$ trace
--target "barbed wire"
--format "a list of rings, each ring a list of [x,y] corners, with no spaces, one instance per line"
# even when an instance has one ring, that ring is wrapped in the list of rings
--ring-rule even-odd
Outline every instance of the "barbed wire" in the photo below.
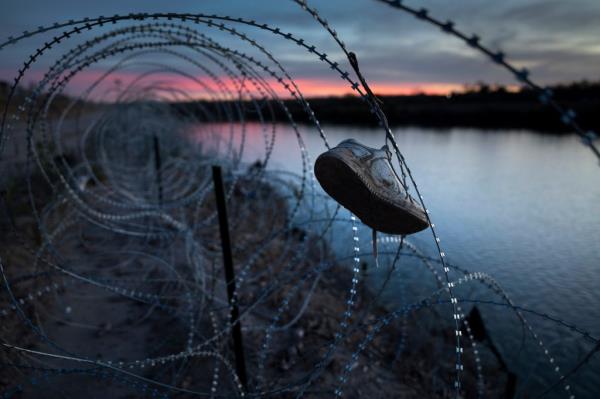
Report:
[[[588,147],[600,161],[600,152],[594,142],[598,138],[598,134],[592,130],[585,130],[577,121],[575,110],[565,108],[555,100],[553,91],[538,84],[533,81],[530,76],[530,72],[525,68],[519,68],[507,61],[505,52],[499,50],[495,51],[481,43],[481,39],[477,34],[470,35],[456,28],[455,22],[450,20],[444,21],[432,16],[427,8],[416,8],[408,5],[402,0],[377,0],[418,19],[440,28],[443,32],[460,40],[472,48],[486,56],[495,64],[505,69],[521,84],[531,89],[536,93],[541,104],[548,106],[557,112],[561,122],[581,138],[582,143]]]
[[[525,314],[532,314],[555,326],[570,329],[591,344],[599,340],[570,322],[516,305],[489,274],[473,272],[449,263],[427,209],[436,256],[431,258],[410,241],[397,237],[380,237],[381,243],[397,249],[379,254],[391,266],[385,283],[372,296],[364,291],[363,265],[372,255],[365,248],[360,221],[326,198],[316,185],[303,130],[278,92],[283,92],[301,107],[327,150],[330,146],[325,132],[296,82],[270,47],[239,28],[245,27],[286,40],[338,75],[364,101],[382,127],[385,141],[392,144],[404,185],[414,191],[425,210],[425,202],[381,108],[359,71],[357,58],[351,65],[358,80],[326,53],[299,36],[272,25],[240,17],[187,13],[135,13],[60,22],[12,37],[0,44],[0,50],[36,36],[53,37],[26,57],[9,89],[0,124],[0,162],[18,165],[21,171],[2,183],[6,233],[0,254],[0,269],[4,284],[0,305],[0,317],[8,328],[1,330],[1,372],[15,381],[2,386],[4,397],[35,395],[43,389],[75,397],[78,388],[134,392],[135,396],[168,397],[176,395],[227,397],[330,394],[339,397],[368,387],[361,379],[350,378],[359,363],[367,363],[389,326],[401,326],[398,353],[403,353],[412,331],[427,333],[408,321],[421,310],[442,307],[449,312],[438,320],[453,334],[438,357],[453,359],[443,364],[456,398],[468,392],[464,380],[474,374],[477,397],[486,397],[487,389],[481,353],[462,304],[497,305],[516,315],[568,395],[573,392],[556,359]],[[237,271],[236,294],[231,301],[225,297],[212,184],[208,171],[213,163],[223,166]],[[430,274],[437,288],[420,299],[388,312],[381,309],[381,298],[400,259],[418,261]],[[400,2],[383,1],[438,26],[484,52],[544,97],[598,156],[593,140],[575,121],[574,114],[555,103],[551,94],[476,40]],[[300,170],[293,174],[268,168],[278,137],[284,134],[274,115],[282,111],[299,152]],[[249,369],[256,370],[245,388],[235,368],[228,337],[238,323],[244,331]],[[329,34],[348,58],[352,53],[330,24],[304,1],[294,0]],[[186,109],[195,97],[185,89],[172,86],[161,74],[182,78],[213,100]],[[41,60],[50,65],[31,91],[21,94],[20,86]],[[72,98],[63,95],[78,77],[98,68],[103,70]],[[500,302],[462,297],[458,288],[476,284]],[[251,140],[262,140],[261,160],[253,164],[244,159]],[[335,253],[324,243],[331,234],[345,237],[346,254]],[[129,69],[136,75],[127,85],[106,86],[109,79]],[[26,152],[9,153],[6,142],[26,145]],[[239,318],[230,323],[229,316],[234,306],[241,306]],[[474,357],[472,370],[462,361],[466,353]],[[97,35],[72,45],[83,32]],[[401,378],[386,390],[402,389]],[[257,114],[257,126],[247,120],[250,113]],[[367,379],[390,370],[374,369]],[[224,45],[224,36],[235,39],[234,45]],[[113,61],[108,69],[98,66]]]

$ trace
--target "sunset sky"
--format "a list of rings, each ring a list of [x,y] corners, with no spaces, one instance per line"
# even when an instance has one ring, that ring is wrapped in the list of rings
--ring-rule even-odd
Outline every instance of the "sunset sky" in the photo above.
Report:
[[[339,33],[349,49],[358,55],[362,70],[377,94],[404,94],[420,92],[445,94],[476,82],[515,84],[511,76],[459,41],[443,34],[438,29],[375,0],[322,0],[311,2]],[[600,0],[562,0],[505,0],[501,2],[429,0],[423,1],[410,0],[405,4],[428,7],[434,16],[455,21],[457,27],[469,33],[477,33],[484,43],[495,49],[503,49],[517,66],[529,68],[535,81],[547,84],[585,79],[598,81],[600,60],[600,23]],[[183,12],[241,16],[272,25],[293,33],[326,52],[347,70],[351,69],[333,41],[311,17],[290,0],[221,1],[189,0],[129,0],[78,1],[72,0],[3,0],[0,15],[0,37],[4,38],[59,21],[103,15],[126,14],[130,12]],[[285,40],[252,28],[239,28],[270,50],[296,80],[305,96],[342,95],[351,92],[350,87],[314,56]],[[38,37],[6,48],[0,52],[0,79],[12,80],[22,63],[47,37]],[[61,53],[109,28],[80,37],[69,45],[62,46],[38,63],[26,79],[26,83],[35,82]],[[71,89],[79,90],[115,63],[115,59],[102,62],[79,76]],[[194,91],[187,80],[167,74],[156,73],[153,77],[168,85]],[[215,40],[232,48],[247,51],[247,47],[228,35],[213,31]],[[125,81],[137,72],[133,69],[118,72],[115,76]],[[158,57],[155,61],[165,62],[164,57]],[[203,79],[197,70],[193,75]],[[180,61],[170,60],[176,65]]]

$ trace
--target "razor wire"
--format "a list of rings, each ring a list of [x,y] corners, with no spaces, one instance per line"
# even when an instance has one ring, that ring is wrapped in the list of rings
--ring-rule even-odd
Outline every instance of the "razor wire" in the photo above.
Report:
[[[462,374],[473,372],[477,381],[475,395],[485,397],[485,370],[461,303],[498,304],[516,315],[569,397],[574,397],[560,366],[524,313],[533,313],[556,326],[569,327],[597,346],[597,339],[568,322],[516,306],[490,275],[465,270],[449,263],[427,210],[438,258],[430,258],[409,241],[384,236],[381,241],[396,247],[394,260],[414,258],[430,273],[437,288],[419,301],[386,314],[375,310],[386,282],[373,297],[361,292],[361,264],[373,255],[361,250],[360,222],[331,202],[317,189],[301,129],[273,86],[277,86],[299,104],[328,149],[327,135],[295,81],[275,55],[239,27],[255,29],[294,44],[338,74],[361,97],[385,130],[385,140],[392,143],[405,186],[408,179],[425,210],[427,208],[378,102],[340,64],[302,38],[271,25],[239,17],[185,13],[139,13],[68,21],[26,32],[1,44],[0,49],[32,37],[60,32],[34,51],[18,71],[3,109],[0,139],[0,157],[19,164],[23,172],[10,189],[24,191],[26,201],[12,201],[5,192],[2,201],[12,247],[4,246],[0,258],[4,286],[0,316],[16,331],[25,331],[32,347],[23,346],[9,331],[2,331],[1,373],[21,379],[4,388],[3,396],[34,395],[41,389],[60,390],[67,380],[99,391],[98,380],[140,396],[169,397],[179,395],[220,397],[340,395],[359,388],[351,377],[357,363],[367,363],[376,339],[391,325],[402,325],[401,345],[408,338],[408,318],[439,305],[451,310],[453,342],[439,356],[450,358],[454,398],[466,393]],[[225,167],[228,204],[233,210],[230,225],[235,236],[237,298],[242,307],[239,320],[245,334],[250,368],[258,370],[246,391],[235,372],[228,337],[233,327],[228,318],[233,304],[225,298],[216,231],[216,214],[208,171],[215,162]],[[323,297],[323,278],[350,265],[337,316],[325,331],[324,338],[304,330],[323,304],[312,302]],[[284,113],[296,139],[302,167],[298,174],[282,174],[268,168],[278,132],[273,106]],[[122,342],[96,359],[67,337],[83,330],[124,341],[122,333],[150,341],[128,360],[115,351],[124,350]],[[19,86],[37,63],[84,33],[114,27],[59,55],[28,95],[19,100]],[[153,78],[165,72],[194,83],[214,101],[193,114],[170,105],[194,100],[192,95]],[[591,136],[578,127],[572,112],[561,109],[549,93],[473,39],[468,43],[490,56],[544,96],[597,155]],[[112,60],[112,65],[60,111],[59,123],[53,126],[52,109],[73,80],[101,63]],[[257,112],[264,155],[255,165],[242,162],[249,134],[245,113]],[[347,258],[333,253],[322,244],[338,221],[351,224],[346,244],[352,254]],[[98,326],[104,304],[113,302],[135,320],[121,320],[123,332],[107,322]],[[461,298],[457,288],[477,282],[501,302]],[[331,35],[347,56],[350,52],[329,23],[303,1],[295,1]],[[102,88],[111,75],[129,69],[138,75],[126,87]],[[24,160],[11,160],[6,143],[24,138],[27,148]],[[152,55],[175,59],[207,77],[201,80],[178,64],[142,60]],[[294,358],[286,346],[310,340],[310,347],[302,361]],[[73,310],[78,300],[91,302],[99,314],[81,314]],[[390,4],[437,25],[439,21],[394,1]],[[475,368],[464,367],[464,352],[474,355]],[[232,36],[243,50],[222,42],[222,35]],[[463,39],[469,39],[446,23],[444,30]],[[67,137],[67,121],[76,123],[73,138]],[[111,104],[93,104],[93,98],[111,98]],[[156,336],[138,326],[144,322],[152,325]],[[156,167],[158,156],[165,163]],[[87,339],[102,347],[100,340]]]
[[[403,0],[377,0],[440,29],[447,35],[455,37],[480,53],[486,56],[495,64],[505,69],[521,84],[531,89],[537,94],[537,98],[541,104],[552,108],[557,114],[561,123],[562,123],[580,137],[581,142],[588,147],[600,161],[600,152],[595,143],[598,137],[598,133],[592,130],[587,130],[577,122],[576,113],[573,109],[569,109],[563,106],[555,100],[553,91],[536,83],[532,80],[528,69],[515,66],[506,59],[506,54],[501,50],[493,50],[489,47],[481,43],[481,39],[477,34],[470,35],[456,28],[455,22],[450,20],[444,21],[432,16],[427,8],[418,8],[407,5]]]

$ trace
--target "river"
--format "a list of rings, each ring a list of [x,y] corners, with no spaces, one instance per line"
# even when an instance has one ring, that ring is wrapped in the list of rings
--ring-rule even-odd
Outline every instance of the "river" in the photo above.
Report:
[[[561,136],[524,131],[492,131],[462,128],[439,130],[414,127],[403,127],[394,130],[398,144],[405,157],[437,227],[442,246],[450,262],[468,270],[488,273],[496,279],[515,304],[572,323],[596,337],[600,336],[600,210],[600,167],[596,158],[574,135]],[[525,315],[554,357],[552,365],[530,337],[526,342],[526,351],[519,353],[522,334],[520,323],[511,310],[504,307],[479,305],[488,329],[509,365],[519,376],[518,396],[538,392],[569,369],[591,349],[591,345],[573,331],[530,314]],[[398,308],[433,290],[433,279],[415,265],[405,261],[394,274],[382,299],[389,308]],[[269,165],[270,170],[301,171],[301,159],[297,140],[289,125],[277,125],[278,132]],[[373,147],[384,145],[384,134],[377,128],[323,126],[331,146],[351,137]],[[576,397],[600,397],[600,360],[598,356],[568,382]],[[265,145],[259,124],[248,124],[243,160],[249,162],[264,157]],[[312,161],[326,148],[314,126],[299,126],[302,137]],[[459,297],[501,301],[483,287],[458,290]],[[409,238],[429,255],[434,256],[431,232],[424,231]],[[369,272],[368,282],[376,288],[387,273],[387,268]],[[345,245],[335,245],[340,256],[348,249],[347,240]],[[361,229],[366,241],[370,236],[369,229]],[[559,390],[547,397],[565,397]],[[560,374],[552,369],[560,364]]]

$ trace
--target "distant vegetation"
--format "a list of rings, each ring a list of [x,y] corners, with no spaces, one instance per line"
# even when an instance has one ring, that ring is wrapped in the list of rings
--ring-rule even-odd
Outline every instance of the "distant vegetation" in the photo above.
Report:
[[[444,128],[449,127],[473,127],[497,129],[520,128],[559,133],[567,131],[560,121],[558,114],[549,107],[541,104],[534,92],[528,89],[510,90],[503,86],[490,86],[483,84],[464,87],[466,91],[449,95],[427,95],[423,94],[379,97],[383,102],[383,108],[391,125],[409,125]],[[588,82],[584,81],[565,85],[558,85],[551,88],[558,102],[574,110],[578,116],[578,120],[584,127],[596,130],[600,129],[600,82]],[[353,95],[343,97],[315,98],[309,100],[311,107],[321,122],[340,124],[369,125],[374,124],[376,120],[362,101]],[[192,103],[175,104],[182,111],[200,113],[201,108],[209,109],[216,105],[210,102],[201,101]],[[308,117],[299,104],[292,100],[285,100],[285,104],[297,121],[309,121]],[[246,120],[255,120],[258,116],[249,102],[246,107],[244,116]],[[287,117],[274,103],[275,119],[285,121]],[[219,115],[215,111],[211,115]]]
[[[55,96],[49,109],[48,112],[51,117],[58,116],[74,99],[64,94],[60,94]],[[17,107],[23,104],[26,97],[32,94],[33,90],[33,86],[26,88],[18,86],[10,102],[9,111],[11,113],[17,111]],[[0,109],[3,113],[10,91],[12,85],[4,81],[0,81]],[[90,102],[83,103],[79,102],[73,110],[76,111],[82,111],[84,106],[89,111],[90,107],[94,107],[97,105]],[[36,100],[41,101],[45,98],[46,94],[44,93]]]
[[[467,85],[463,92],[447,95],[428,95],[424,94],[389,96],[379,96],[383,103],[383,108],[391,124],[397,126],[409,125],[441,128],[456,127],[472,127],[496,129],[531,129],[540,131],[560,133],[568,130],[560,122],[558,114],[549,107],[541,104],[538,100],[536,93],[529,89],[510,90],[503,86],[479,83],[474,85]],[[583,81],[551,87],[558,102],[576,111],[578,122],[587,129],[600,130],[600,82]],[[355,125],[373,125],[376,120],[362,101],[354,95],[342,97],[325,97],[308,99],[309,103],[320,121],[329,123]],[[176,109],[187,114],[194,114],[200,118],[210,115],[212,121],[222,121],[227,120],[218,109],[225,104],[209,101],[196,101],[172,104]],[[309,122],[309,118],[299,104],[294,100],[284,100],[285,104],[297,122]],[[50,114],[58,114],[71,100],[68,96],[60,95],[54,99]],[[258,114],[252,104],[242,102],[245,120],[258,120]],[[31,91],[20,87],[11,103],[11,113]],[[268,115],[278,121],[286,121],[286,114],[270,99],[274,112]],[[0,106],[3,110],[9,91],[9,84],[0,81]],[[90,109],[90,103],[86,103],[86,109]],[[96,103],[91,109],[98,108]],[[263,105],[263,113],[267,109]]]

